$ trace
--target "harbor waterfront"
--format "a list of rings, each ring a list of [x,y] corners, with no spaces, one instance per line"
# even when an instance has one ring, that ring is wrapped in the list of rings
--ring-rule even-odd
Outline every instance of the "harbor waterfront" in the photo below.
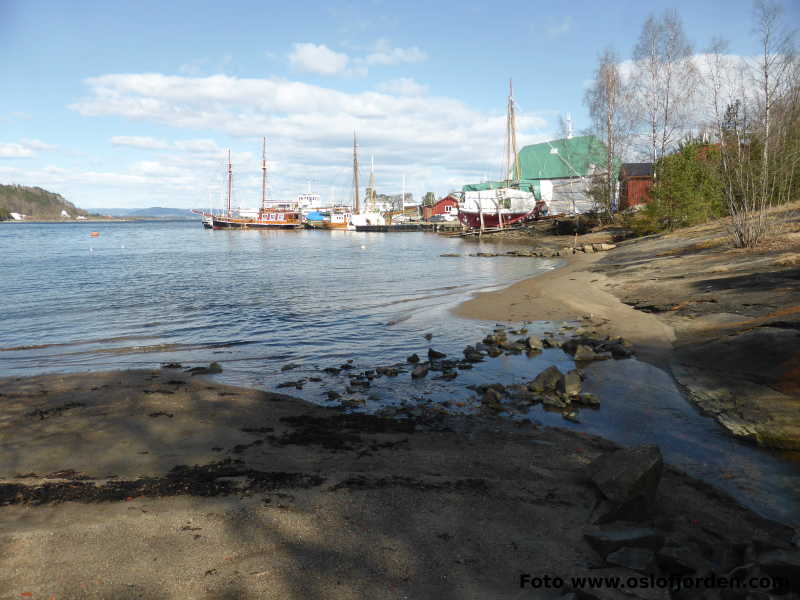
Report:
[[[20,377],[40,374],[154,368],[166,362],[194,366],[217,362],[224,368],[215,378],[224,383],[285,392],[316,404],[333,405],[329,391],[343,392],[347,377],[326,375],[323,369],[348,363],[361,370],[404,361],[412,353],[424,354],[429,347],[454,356],[492,330],[496,323],[455,318],[450,310],[475,292],[502,288],[516,281],[559,268],[561,259],[496,257],[489,260],[468,256],[483,250],[504,251],[516,246],[458,240],[421,232],[398,236],[375,233],[304,231],[210,231],[193,222],[103,224],[98,237],[88,237],[97,224],[22,224],[0,230],[0,262],[5,276],[0,284],[7,326],[0,336],[0,377]],[[727,436],[714,421],[701,415],[684,399],[670,375],[635,358],[594,364],[587,368],[586,389],[602,398],[600,410],[581,412],[580,423],[571,423],[537,405],[526,415],[507,416],[600,435],[626,445],[657,442],[669,463],[718,486],[758,513],[779,520],[794,519],[799,498],[795,464],[783,455],[741,443]],[[367,413],[418,402],[446,403],[452,413],[470,414],[458,408],[474,395],[467,386],[497,381],[527,381],[551,364],[565,372],[574,366],[572,358],[558,349],[549,349],[534,357],[506,356],[477,364],[452,382],[428,378],[417,382],[406,376],[376,380],[366,394],[356,394]],[[544,321],[527,324],[531,332],[540,335],[568,324]],[[303,379],[303,385],[279,386]]]

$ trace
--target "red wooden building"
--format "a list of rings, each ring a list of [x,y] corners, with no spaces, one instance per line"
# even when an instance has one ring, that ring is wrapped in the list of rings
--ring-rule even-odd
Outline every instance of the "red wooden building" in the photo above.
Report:
[[[441,199],[431,206],[423,206],[423,220],[428,220],[435,215],[448,215],[452,214],[455,217],[458,213],[458,200],[449,195]]]
[[[620,167],[619,178],[619,205],[618,210],[622,211],[637,206],[645,204],[651,200],[650,192],[654,179],[654,171],[652,163],[625,163]]]

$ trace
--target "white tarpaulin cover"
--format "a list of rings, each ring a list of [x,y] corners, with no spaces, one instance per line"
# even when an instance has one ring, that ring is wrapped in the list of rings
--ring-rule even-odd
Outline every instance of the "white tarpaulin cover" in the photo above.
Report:
[[[512,213],[528,212],[534,209],[536,201],[533,193],[512,188],[500,188],[500,189],[464,192],[464,197],[461,208],[468,211],[496,212],[500,209],[507,209]]]

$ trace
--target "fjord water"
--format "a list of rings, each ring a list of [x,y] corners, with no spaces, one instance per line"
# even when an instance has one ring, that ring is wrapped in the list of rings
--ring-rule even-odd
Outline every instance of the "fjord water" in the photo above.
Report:
[[[328,376],[321,369],[351,360],[360,371],[405,360],[413,351],[423,356],[429,346],[454,356],[483,337],[496,324],[455,319],[448,311],[472,292],[500,287],[558,266],[557,260],[507,257],[469,258],[468,253],[509,249],[499,245],[463,241],[427,233],[394,234],[310,231],[208,231],[196,221],[50,224],[9,224],[0,226],[0,377],[125,368],[151,368],[168,361],[193,366],[218,361],[225,371],[216,378],[224,382],[273,390],[281,383],[305,378],[303,389],[277,390],[327,405],[327,390],[362,399],[366,410],[432,401],[449,403],[449,411],[469,412],[474,393],[465,386],[478,383],[525,383],[551,363],[565,371],[575,367],[571,357],[553,348],[535,357],[509,356],[487,360],[450,383],[430,377],[414,382],[407,376],[376,379],[368,390],[347,394],[347,375]],[[682,396],[669,375],[635,359],[590,365],[585,388],[601,397],[602,408],[580,412],[578,425],[536,406],[527,413],[507,415],[605,436],[622,444],[658,443],[670,463],[714,483],[765,516],[793,522],[800,518],[800,486],[792,459],[730,439],[716,422],[699,414]],[[561,323],[538,322],[527,326],[534,335],[557,330]],[[459,253],[460,257],[440,257],[444,253]]]

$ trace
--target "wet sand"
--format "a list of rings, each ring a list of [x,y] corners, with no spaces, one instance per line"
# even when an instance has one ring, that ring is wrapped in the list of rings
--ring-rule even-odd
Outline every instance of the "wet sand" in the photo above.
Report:
[[[393,420],[367,415],[350,415],[281,395],[217,384],[179,369],[52,375],[0,381],[0,591],[5,597],[82,598],[520,598],[520,573],[568,577],[584,574],[632,574],[631,570],[606,564],[584,538],[599,498],[585,471],[591,460],[616,448],[611,442],[583,434],[487,418],[428,418]],[[691,553],[706,548],[720,570],[736,567],[755,539],[790,548],[792,529],[761,519],[703,483],[667,468],[659,486],[656,515],[645,524],[655,526],[671,545]],[[622,593],[605,590],[602,597],[622,597]]]

